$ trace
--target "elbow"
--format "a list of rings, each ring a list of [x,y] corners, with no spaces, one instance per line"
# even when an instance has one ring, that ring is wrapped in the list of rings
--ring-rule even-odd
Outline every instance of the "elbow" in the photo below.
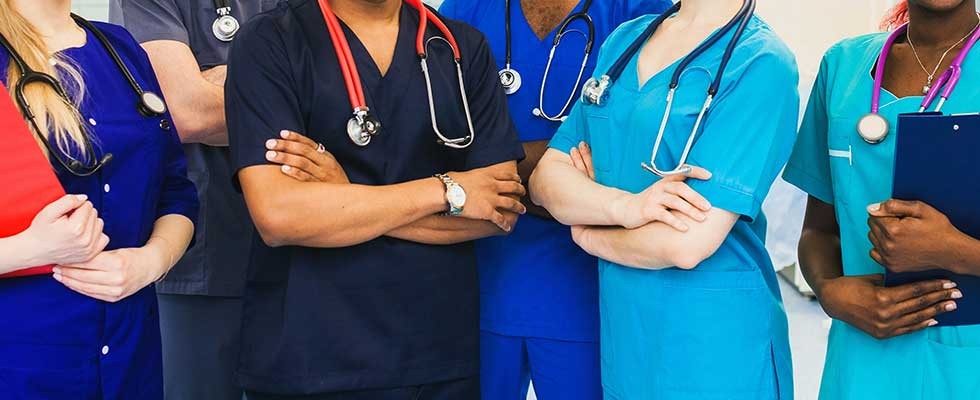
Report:
[[[539,163],[539,166],[534,170],[529,178],[528,187],[528,195],[532,203],[539,206],[545,207],[543,198],[538,194],[544,191],[543,185],[539,183],[541,181],[540,176],[540,172],[542,167]]]
[[[696,268],[713,255],[717,248],[713,249],[709,249],[705,246],[671,246],[671,254],[668,255],[668,260],[670,264],[684,270],[692,270]]]
[[[258,213],[252,213],[253,220],[257,231],[260,237],[267,246],[275,248],[295,244],[295,237],[291,234],[290,229],[291,224],[288,219],[285,213],[267,212],[260,212]]]

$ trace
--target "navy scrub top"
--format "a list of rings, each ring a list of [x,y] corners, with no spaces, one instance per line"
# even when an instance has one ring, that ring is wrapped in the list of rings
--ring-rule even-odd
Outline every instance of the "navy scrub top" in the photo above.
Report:
[[[432,246],[383,237],[356,246],[332,249],[294,247],[268,248],[256,238],[249,285],[246,291],[243,354],[240,373],[245,389],[286,394],[317,393],[410,386],[478,375],[479,358],[479,311],[475,252],[472,244]],[[266,164],[264,143],[284,129],[298,131],[323,144],[337,158],[354,184],[387,185],[429,177],[438,172],[468,170],[523,158],[523,151],[508,112],[506,99],[497,79],[497,68],[485,37],[473,28],[455,21],[446,21],[461,46],[463,71],[476,131],[475,143],[464,151],[437,145],[430,119],[424,80],[415,48],[419,13],[410,6],[402,7],[396,47],[389,71],[382,77],[366,49],[349,28],[343,27],[363,81],[367,103],[384,125],[384,131],[366,147],[354,146],[344,129],[352,112],[335,53],[316,0],[293,0],[255,18],[243,29],[232,49],[226,95],[233,163],[237,169]],[[455,64],[449,47],[433,41],[428,57],[440,127],[454,137],[467,130],[458,90]],[[429,37],[438,31],[430,23]]]
[[[598,278],[597,259],[584,252],[572,240],[569,228],[553,220],[525,215],[510,235],[480,240],[477,245],[481,299],[481,329],[503,335],[597,342],[599,333]],[[573,90],[576,95],[571,105],[577,103],[582,83],[592,75],[600,48],[609,34],[620,24],[645,14],[659,14],[673,5],[669,0],[595,0],[588,12],[595,25],[594,48],[580,82],[576,82],[584,54],[586,42],[584,35],[568,33],[557,48],[550,72],[544,98],[544,107],[549,115],[558,114]],[[538,38],[524,16],[521,1],[513,0],[511,5],[512,47],[512,67],[522,75],[523,84],[519,91],[508,97],[510,109],[522,141],[529,142],[551,139],[560,124],[533,115],[532,111],[539,106],[539,97],[545,69],[556,34],[555,29],[544,39]],[[447,15],[469,23],[487,35],[498,64],[504,65],[506,52],[505,1],[446,0],[439,10]],[[587,24],[578,18],[568,29],[587,31]],[[580,12],[585,4],[582,0],[573,12]]]
[[[241,250],[249,246],[254,229],[241,194],[233,188],[229,148],[193,143],[183,145],[188,161],[189,177],[197,187],[200,200],[200,218],[195,235],[195,244],[157,287],[158,293],[217,296],[240,296],[244,294],[249,253]],[[188,45],[203,70],[225,64],[232,43],[218,40],[213,34],[212,25],[217,16],[212,0],[110,0],[109,16],[111,21],[126,26],[140,43],[158,40],[172,40]],[[231,14],[243,23],[260,12],[274,8],[278,0],[230,0]]]
[[[46,275],[0,280],[0,398],[8,400],[64,399],[143,400],[162,399],[161,347],[156,298],[152,284],[127,298],[112,304],[78,294]],[[194,221],[198,206],[194,185],[186,178],[186,164],[176,131],[171,128],[170,115],[148,118],[139,114],[136,108],[136,95],[98,40],[89,32],[85,46],[65,50],[62,54],[75,61],[87,86],[80,113],[98,145],[97,154],[112,153],[114,157],[98,174],[80,179],[55,165],[58,177],[68,194],[86,194],[105,222],[104,232],[110,239],[107,250],[145,246],[157,218],[172,214],[184,215]],[[136,41],[122,27],[96,22],[144,89],[160,94],[160,89],[147,57]],[[0,76],[5,80],[10,56],[0,48]]]

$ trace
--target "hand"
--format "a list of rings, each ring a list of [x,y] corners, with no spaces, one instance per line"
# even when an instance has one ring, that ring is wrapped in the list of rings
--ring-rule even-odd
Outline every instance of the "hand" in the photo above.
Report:
[[[93,298],[112,303],[117,302],[128,297],[159,279],[168,268],[166,256],[150,247],[128,248],[103,252],[88,262],[55,267],[53,277],[67,287],[79,293]]]
[[[591,150],[590,146],[584,142],[580,142],[579,147],[570,149],[569,155],[574,166],[587,177],[594,181],[595,179],[595,175]]]
[[[206,81],[217,86],[224,87],[226,78],[227,70],[227,65],[220,65],[201,72]]]
[[[634,229],[655,221],[660,221],[681,232],[686,232],[690,227],[670,211],[677,211],[699,222],[703,222],[707,217],[705,213],[711,209],[711,204],[702,196],[688,186],[685,182],[688,178],[707,180],[712,176],[710,172],[699,167],[692,166],[692,171],[685,175],[675,175],[662,178],[639,194],[626,194],[611,205],[618,215],[619,225],[628,229]]]
[[[887,288],[883,286],[883,275],[846,276],[830,280],[821,285],[819,299],[827,314],[834,318],[848,323],[878,339],[885,339],[921,330],[937,324],[935,316],[954,310],[956,306],[954,299],[962,298],[962,294],[953,282],[942,280],[934,280]]]
[[[281,169],[282,173],[302,182],[316,182],[345,184],[350,182],[348,177],[342,167],[333,155],[325,150],[319,151],[320,145],[299,133],[283,130],[280,134],[281,140],[271,139],[266,142],[267,151],[266,156],[268,161],[282,165]]]
[[[519,175],[515,172],[498,170],[492,167],[487,167],[464,172],[453,172],[448,174],[455,181],[462,186],[466,193],[467,200],[461,217],[492,222],[505,232],[510,232],[515,224],[518,216],[526,213],[526,207],[518,200],[526,194]]]
[[[895,272],[909,272],[952,267],[955,261],[947,259],[955,253],[947,247],[964,234],[956,229],[945,215],[926,203],[915,201],[904,201],[891,199],[885,202],[872,205],[868,207],[869,216],[868,223],[870,227],[869,238],[873,246],[870,255],[876,262]]]
[[[21,234],[37,252],[39,265],[85,262],[92,259],[107,246],[109,239],[103,232],[104,223],[85,195],[66,195],[43,208],[35,217],[30,227]]]

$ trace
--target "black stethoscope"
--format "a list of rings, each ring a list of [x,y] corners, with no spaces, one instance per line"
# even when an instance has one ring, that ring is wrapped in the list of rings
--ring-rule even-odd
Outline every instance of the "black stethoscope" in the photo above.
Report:
[[[97,157],[93,143],[88,135],[83,135],[83,140],[86,162],[79,161],[66,154],[67,161],[50,142],[39,126],[29,103],[24,94],[26,86],[33,83],[50,85],[67,104],[72,104],[70,97],[57,79],[48,74],[32,70],[4,36],[0,34],[0,43],[6,50],[21,74],[13,92],[16,102],[24,118],[28,120],[34,131],[53,158],[66,170],[76,176],[83,177],[93,175],[113,159],[112,153],[106,153],[101,158]],[[105,49],[137,96],[137,109],[144,117],[154,117],[162,115],[166,112],[166,106],[162,98],[155,93],[143,90],[119,55],[101,31],[89,22],[78,15],[70,15],[78,25],[91,32]]]
[[[555,35],[539,91],[539,105],[531,112],[536,116],[555,122],[563,122],[567,117],[566,113],[573,102],[586,67],[594,44],[595,32],[594,22],[588,13],[593,0],[585,0],[582,10],[571,14],[562,21]],[[545,88],[556,51],[561,41],[566,34],[575,32],[581,34],[587,39],[582,62],[578,76],[567,100],[560,112],[556,115],[549,115],[545,112],[543,103]],[[505,0],[505,34],[506,38],[505,67],[499,71],[498,76],[506,94],[511,95],[519,91],[522,85],[522,78],[520,73],[512,67],[511,11],[511,0]],[[568,28],[575,20],[582,20],[587,24],[588,32]]]
[[[673,73],[667,96],[665,110],[649,163],[642,163],[641,167],[645,170],[662,177],[690,173],[691,167],[686,164],[693,143],[719,89],[724,72],[736,46],[753,16],[757,0],[745,0],[739,12],[724,26],[697,47],[680,62]],[[706,98],[691,131],[677,166],[670,170],[660,170],[655,163],[671,112],[675,94],[682,74],[688,65],[704,53],[733,29],[734,34],[727,46],[713,81],[708,90]],[[583,104],[604,107],[608,102],[612,85],[620,76],[632,58],[655,32],[661,24],[680,10],[682,4],[678,2],[669,10],[660,15],[625,51],[612,66],[609,71],[598,79],[592,77],[584,86],[581,99]]]
[[[216,16],[212,26],[212,31],[215,37],[219,40],[225,42],[231,41],[240,29],[240,22],[231,14],[232,8],[230,0],[213,0]]]

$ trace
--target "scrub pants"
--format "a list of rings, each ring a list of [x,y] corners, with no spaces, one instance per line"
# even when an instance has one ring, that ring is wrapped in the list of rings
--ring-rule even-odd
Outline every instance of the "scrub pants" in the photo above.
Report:
[[[599,344],[595,342],[580,342],[498,335],[491,332],[481,331],[481,371],[483,400],[526,400],[530,383],[533,379],[535,395],[540,400],[602,400]]]
[[[237,384],[236,371],[239,360],[242,308],[243,303],[241,297],[218,297],[158,294],[163,349],[164,391],[166,400],[243,400],[243,389]]]
[[[346,392],[342,392],[314,395],[283,395],[267,394],[247,391],[247,400],[480,400],[479,387],[479,377],[472,377],[458,380],[401,388]]]

